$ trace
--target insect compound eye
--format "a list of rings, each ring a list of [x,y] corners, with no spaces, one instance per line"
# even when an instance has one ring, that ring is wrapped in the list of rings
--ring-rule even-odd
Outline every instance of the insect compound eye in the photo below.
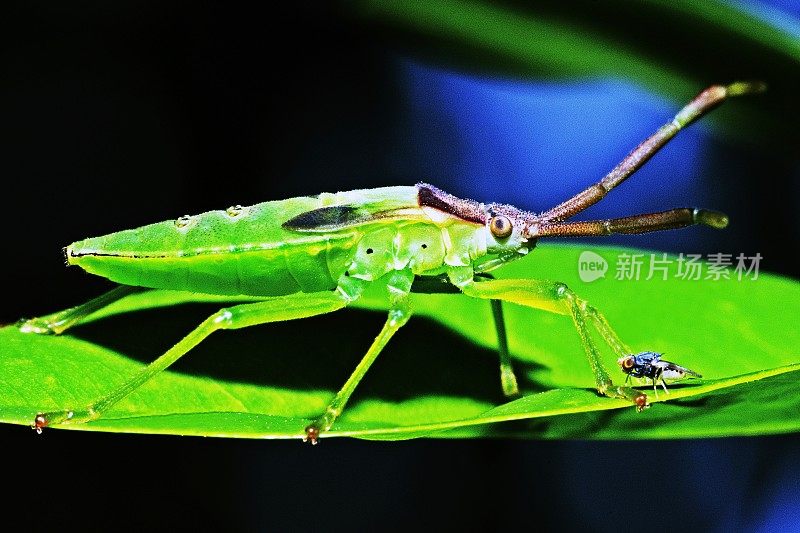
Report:
[[[511,222],[507,217],[503,216],[496,216],[491,219],[490,224],[490,230],[495,237],[501,238],[505,238],[511,235],[513,228]]]
[[[624,358],[623,358],[619,361],[623,369],[629,370],[633,368],[634,366],[634,358],[629,356]]]

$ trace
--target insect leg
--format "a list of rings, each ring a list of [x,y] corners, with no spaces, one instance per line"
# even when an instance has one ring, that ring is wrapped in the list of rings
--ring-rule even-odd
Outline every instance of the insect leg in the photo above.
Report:
[[[37,431],[48,425],[68,423],[80,423],[97,419],[107,410],[152,378],[167,368],[213,332],[222,329],[237,329],[260,324],[304,318],[327,313],[343,308],[349,303],[350,299],[338,291],[307,294],[302,293],[224,308],[213,314],[166,352],[126,382],[82,410],[69,410],[51,413],[40,413],[36,416],[33,426]]]
[[[495,299],[490,300],[498,344],[498,350],[500,362],[500,372],[501,384],[504,395],[508,398],[513,398],[519,396],[519,389],[517,379],[511,363],[508,345],[507,334],[501,300]],[[493,275],[487,272],[475,273],[474,281],[483,281],[495,279]]]
[[[503,392],[506,397],[512,398],[519,395],[518,383],[511,362],[501,300],[490,300],[495,329],[497,334],[501,384]],[[459,289],[445,276],[417,276],[412,286],[412,292],[429,294],[450,293],[460,293]],[[475,282],[494,278],[491,274],[484,272],[475,275]]]
[[[505,324],[502,306],[502,301],[495,299],[490,300],[498,342],[498,349],[500,361],[500,373],[502,389],[505,396],[511,398],[519,395],[519,390],[517,381],[510,358]]]
[[[21,332],[27,333],[48,334],[57,335],[76,325],[89,315],[131,294],[148,290],[147,288],[122,285],[80,305],[46,316],[21,321],[17,324]]]
[[[336,418],[340,415],[353,392],[372,364],[397,331],[406,324],[412,313],[407,296],[412,286],[413,276],[401,271],[397,271],[388,285],[390,290],[391,306],[387,319],[383,327],[358,365],[323,413],[304,429],[306,434],[304,441],[309,441],[313,444],[317,444],[320,433],[329,430]]]
[[[461,283],[462,292],[469,296],[485,299],[496,299],[571,317],[584,347],[591,368],[595,378],[595,384],[599,393],[610,397],[627,399],[635,403],[640,410],[647,406],[646,395],[629,387],[618,387],[614,385],[610,376],[602,364],[599,353],[591,340],[586,324],[589,315],[583,310],[585,302],[579,298],[565,285],[561,283],[537,280],[511,279]]]
[[[393,336],[410,318],[411,312],[407,304],[403,303],[395,307],[390,311],[386,322],[368,350],[351,375],[328,406],[324,414],[320,416],[305,428],[306,436],[303,440],[310,440],[312,444],[317,444],[320,433],[328,430],[343,410],[347,402],[357,386],[377,357]]]
[[[539,216],[543,219],[564,220],[571,217],[603,199],[608,192],[623,182],[642,166],[660,149],[684,127],[695,121],[729,97],[762,92],[767,88],[763,82],[737,82],[726,86],[715,85],[704,90],[676,114],[673,120],[663,126],[640,144],[600,181]]]
[[[590,305],[586,302],[582,300],[582,311],[589,317],[596,329],[601,335],[605,341],[612,349],[618,357],[625,357],[632,354],[631,350],[619,337],[610,325],[604,315],[598,311],[595,307]],[[630,379],[630,373],[626,376]]]
[[[663,374],[663,369],[659,369],[658,377],[661,379],[661,384],[666,394],[670,394],[666,386],[665,380]]]

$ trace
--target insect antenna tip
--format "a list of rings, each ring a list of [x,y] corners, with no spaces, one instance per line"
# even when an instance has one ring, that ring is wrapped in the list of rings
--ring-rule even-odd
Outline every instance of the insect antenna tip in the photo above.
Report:
[[[704,209],[695,209],[693,214],[695,223],[705,225],[717,229],[723,229],[727,227],[729,223],[729,217],[724,213],[712,210]]]
[[[726,87],[726,91],[729,96],[736,96],[748,94],[756,94],[765,92],[769,86],[765,82],[758,80],[749,80],[747,81],[741,81],[732,83]]]

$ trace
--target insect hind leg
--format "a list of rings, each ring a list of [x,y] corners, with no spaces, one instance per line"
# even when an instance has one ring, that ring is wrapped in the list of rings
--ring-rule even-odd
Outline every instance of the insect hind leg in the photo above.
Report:
[[[74,307],[48,315],[31,319],[22,319],[16,325],[22,333],[29,333],[57,335],[80,323],[91,314],[129,295],[149,290],[147,288],[122,285],[93,299]]]
[[[350,298],[339,291],[306,294],[301,293],[223,308],[209,317],[163,354],[124,383],[83,409],[37,414],[33,423],[33,428],[40,432],[44,427],[52,425],[85,423],[96,419],[134,391],[174,363],[216,330],[237,329],[260,324],[310,317],[335,311],[344,307],[350,302]]]

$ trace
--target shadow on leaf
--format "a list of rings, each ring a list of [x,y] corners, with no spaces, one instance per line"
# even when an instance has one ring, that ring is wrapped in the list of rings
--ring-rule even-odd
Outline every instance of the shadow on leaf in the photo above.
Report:
[[[385,320],[384,313],[356,310],[347,310],[319,317],[257,326],[240,330],[215,332],[171,367],[169,371],[227,381],[300,390],[325,389],[335,392],[346,380],[364,354]],[[497,351],[478,346],[463,337],[427,318],[415,316],[394,338],[375,363],[357,390],[354,397],[371,397],[394,401],[402,401],[426,395],[461,396],[493,403],[506,402],[500,387]],[[74,328],[71,335],[118,352],[145,365],[152,361],[219,308],[218,304],[186,304],[177,306],[132,312],[105,318]],[[539,392],[546,389],[528,377],[543,366],[525,361],[513,361],[523,393]]]

